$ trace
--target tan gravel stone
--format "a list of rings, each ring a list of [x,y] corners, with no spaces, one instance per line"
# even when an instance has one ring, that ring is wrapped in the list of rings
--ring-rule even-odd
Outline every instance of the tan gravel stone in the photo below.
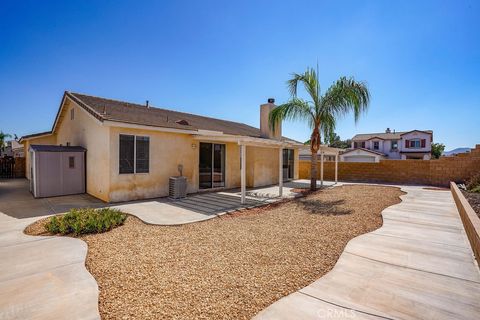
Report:
[[[103,319],[248,319],[275,301],[311,283],[332,269],[348,241],[354,237],[374,230],[382,225],[381,210],[400,201],[399,196],[403,194],[398,188],[377,186],[349,185],[320,191],[295,200],[239,212],[203,222],[179,226],[157,226],[147,225],[130,215],[123,225],[107,233],[81,236],[88,245],[87,267],[97,281],[100,289],[99,308]],[[31,234],[41,234],[43,221],[41,221],[26,230]]]

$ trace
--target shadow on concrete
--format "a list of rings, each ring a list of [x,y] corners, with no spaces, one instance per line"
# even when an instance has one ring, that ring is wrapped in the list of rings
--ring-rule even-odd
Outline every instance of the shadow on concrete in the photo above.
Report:
[[[29,190],[29,183],[27,179],[0,179],[0,211],[14,218],[24,218],[44,216],[66,212],[72,208],[87,207],[95,208],[107,205],[100,200],[93,197],[87,194],[72,195],[37,199],[33,197]]]
[[[266,204],[265,201],[251,199],[247,198],[245,204],[240,204],[240,197],[223,193],[203,193],[201,194],[196,194],[185,197],[187,198],[176,200],[168,200],[169,205],[177,207],[206,215],[215,215],[226,212],[247,208],[254,207]]]

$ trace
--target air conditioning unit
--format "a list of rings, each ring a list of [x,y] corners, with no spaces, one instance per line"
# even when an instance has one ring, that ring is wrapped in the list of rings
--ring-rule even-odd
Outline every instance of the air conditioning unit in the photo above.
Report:
[[[175,176],[169,178],[169,197],[173,199],[178,199],[187,197],[186,196],[187,185],[187,181],[186,177],[182,176]]]

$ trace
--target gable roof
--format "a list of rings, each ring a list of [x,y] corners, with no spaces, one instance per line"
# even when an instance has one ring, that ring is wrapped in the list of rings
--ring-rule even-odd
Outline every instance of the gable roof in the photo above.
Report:
[[[183,133],[189,133],[196,134],[200,130],[218,132],[228,135],[233,135],[257,138],[262,138],[260,129],[243,123],[220,119],[160,108],[104,98],[83,94],[65,91],[54,121],[51,131],[23,136],[19,141],[39,136],[53,134],[59,122],[62,110],[67,98],[75,103],[100,122],[109,121],[121,123],[182,130]],[[300,142],[286,137],[282,137],[282,141],[295,144],[303,144]]]
[[[369,140],[375,138],[377,138],[385,140],[393,140],[397,139],[397,140],[401,139],[401,136],[414,131],[421,132],[433,135],[433,130],[412,130],[410,131],[402,131],[387,133],[375,133],[361,134],[357,134],[351,139],[354,141],[360,141]]]
[[[342,155],[345,155],[354,151],[358,151],[356,150],[363,151],[369,153],[370,153],[383,156],[389,156],[385,154],[377,151],[371,150],[364,148],[353,148],[355,149],[351,149],[343,153]]]
[[[201,130],[218,131],[226,134],[256,137],[261,137],[260,133],[260,129],[241,123],[181,112],[132,103],[109,99],[92,96],[77,93],[68,92],[64,93],[75,102],[100,121],[111,121],[134,124],[177,129],[194,131]]]

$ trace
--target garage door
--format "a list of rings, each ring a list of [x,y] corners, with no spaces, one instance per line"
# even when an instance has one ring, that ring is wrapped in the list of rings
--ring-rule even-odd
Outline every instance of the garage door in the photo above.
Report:
[[[371,156],[345,156],[344,159],[345,162],[375,162],[375,157]]]

